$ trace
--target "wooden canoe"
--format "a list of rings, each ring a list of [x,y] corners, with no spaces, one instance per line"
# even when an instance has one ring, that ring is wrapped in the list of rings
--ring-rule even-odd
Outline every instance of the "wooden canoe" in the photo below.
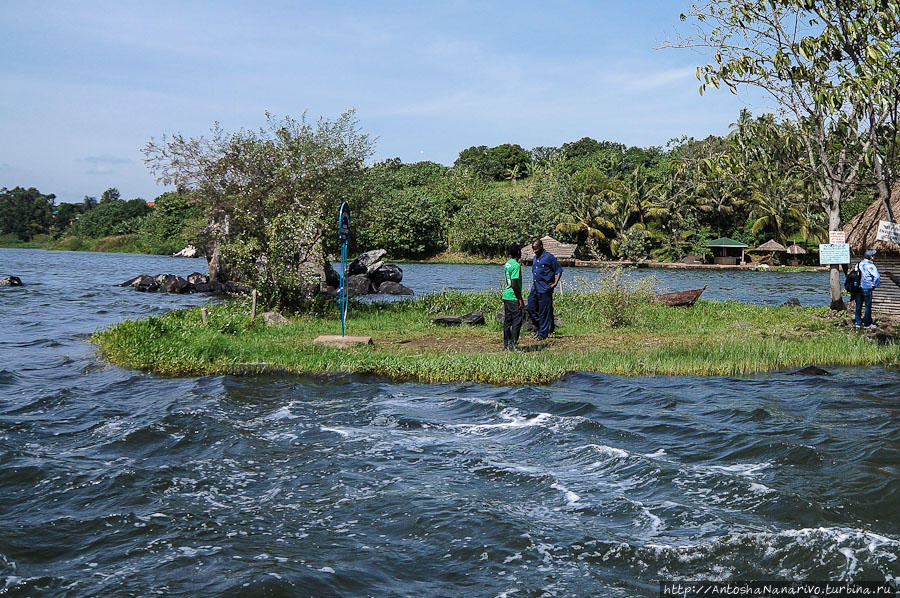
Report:
[[[674,307],[687,307],[692,306],[706,289],[708,285],[704,285],[702,288],[689,290],[664,293],[654,296],[654,301],[661,304]]]

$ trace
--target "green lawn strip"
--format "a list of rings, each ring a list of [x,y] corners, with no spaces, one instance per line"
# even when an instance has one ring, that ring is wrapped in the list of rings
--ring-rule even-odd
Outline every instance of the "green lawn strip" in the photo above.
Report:
[[[445,328],[431,324],[427,318],[438,313],[464,313],[474,307],[499,307],[491,294],[477,294],[442,296],[388,305],[354,305],[347,334],[373,336],[376,345],[341,350],[312,344],[318,335],[339,333],[340,325],[335,315],[294,317],[286,327],[267,327],[258,321],[251,327],[246,302],[234,302],[209,306],[209,326],[203,327],[198,308],[170,312],[165,316],[122,322],[91,337],[108,362],[168,375],[277,372],[282,371],[319,375],[370,374],[398,379],[437,382],[462,380],[501,384],[548,383],[573,370],[632,375],[737,375],[812,365],[900,365],[900,345],[880,346],[867,337],[839,324],[845,316],[824,310],[753,306],[732,302],[702,301],[688,309],[641,304],[633,325],[608,330],[588,299],[569,294],[557,303],[557,313],[563,322],[559,336],[544,344],[523,340],[523,353],[501,352],[502,331],[488,310],[486,326]]]

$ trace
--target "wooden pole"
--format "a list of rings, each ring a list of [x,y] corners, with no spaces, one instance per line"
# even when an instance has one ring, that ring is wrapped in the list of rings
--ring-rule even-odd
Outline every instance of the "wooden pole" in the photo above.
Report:
[[[208,322],[208,315],[207,308],[202,306],[201,311],[201,317],[203,326],[207,326]]]
[[[257,305],[257,299],[258,293],[256,289],[253,289],[252,294],[252,304],[251,313],[250,324],[253,325],[255,318],[256,311]]]

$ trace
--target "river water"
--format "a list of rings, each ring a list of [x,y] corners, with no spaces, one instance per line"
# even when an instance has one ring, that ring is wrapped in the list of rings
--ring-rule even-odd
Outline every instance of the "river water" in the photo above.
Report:
[[[136,255],[0,250],[0,275],[18,274],[28,286],[0,291],[0,596],[653,596],[660,579],[760,579],[879,580],[900,579],[900,371],[836,369],[830,378],[777,373],[745,378],[633,378],[575,373],[550,386],[498,387],[467,383],[425,385],[350,376],[325,381],[294,376],[165,378],[104,365],[86,341],[90,332],[126,318],[142,317],[208,301],[207,297],[143,294],[110,285],[140,273],[190,273],[204,262]],[[710,284],[708,297],[778,302],[793,295],[805,303],[825,303],[822,274],[663,273],[672,289]],[[497,275],[492,268],[409,265],[404,282],[417,290],[494,287]]]

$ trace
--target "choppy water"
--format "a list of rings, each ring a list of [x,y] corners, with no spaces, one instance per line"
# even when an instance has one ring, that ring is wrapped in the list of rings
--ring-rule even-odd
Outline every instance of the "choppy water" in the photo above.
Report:
[[[551,386],[510,388],[467,384],[423,385],[354,377],[325,381],[293,377],[162,378],[102,365],[84,340],[92,330],[127,317],[140,317],[208,299],[149,294],[108,286],[138,273],[189,273],[203,262],[145,256],[0,250],[0,275],[19,274],[27,287],[0,291],[0,595],[23,596],[304,596],[309,595],[486,596],[653,596],[658,579],[898,579],[900,572],[900,371],[836,369],[834,377],[771,375],[749,378],[631,378],[575,374]],[[431,272],[436,287],[456,285]]]

